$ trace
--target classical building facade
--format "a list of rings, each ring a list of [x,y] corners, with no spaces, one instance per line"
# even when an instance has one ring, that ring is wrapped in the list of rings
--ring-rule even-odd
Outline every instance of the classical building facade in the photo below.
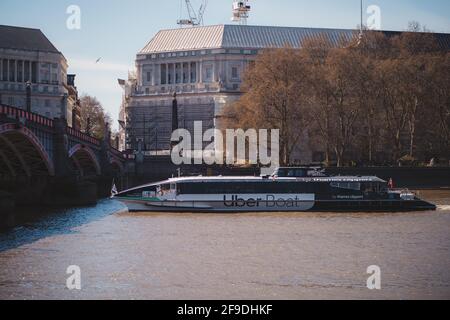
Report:
[[[67,82],[67,71],[68,65],[65,58],[46,37],[40,30],[27,28],[7,26],[0,26],[0,99],[2,103],[25,109],[27,108],[27,85],[31,90],[31,111],[50,118],[63,117],[67,119],[68,125],[72,126],[72,112],[76,103],[72,101],[74,92],[69,94],[70,86]]]
[[[124,91],[124,95],[120,114],[121,132],[121,149],[134,153],[139,150],[147,155],[164,154],[168,152],[172,130],[172,99],[176,92],[178,107],[178,126],[192,131],[194,121],[203,121],[204,129],[216,127],[220,129],[223,106],[241,97],[242,76],[246,68],[256,57],[260,51],[269,48],[281,48],[287,46],[300,49],[304,40],[325,35],[337,46],[342,39],[349,40],[359,36],[359,32],[351,30],[234,25],[219,25],[215,26],[195,27],[159,31],[136,56],[136,71],[130,75],[128,80],[118,80]],[[306,163],[320,160],[320,150],[315,150],[313,140],[305,136],[311,143],[296,151],[296,161]]]

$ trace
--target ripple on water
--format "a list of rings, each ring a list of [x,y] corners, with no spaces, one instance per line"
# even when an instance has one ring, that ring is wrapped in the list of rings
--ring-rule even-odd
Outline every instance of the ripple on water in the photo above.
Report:
[[[137,299],[244,299],[355,298],[359,299],[384,298],[392,299],[421,298],[450,298],[450,211],[446,206],[450,201],[450,192],[428,193],[425,198],[440,204],[437,212],[337,214],[331,213],[273,213],[228,215],[200,214],[167,214],[127,213],[119,202],[108,200],[102,201],[95,207],[70,209],[43,217],[33,222],[0,235],[0,298]],[[82,291],[74,293],[65,289],[66,269],[69,264],[78,264],[82,270]],[[381,267],[383,291],[375,292],[366,289],[367,269],[371,264]]]

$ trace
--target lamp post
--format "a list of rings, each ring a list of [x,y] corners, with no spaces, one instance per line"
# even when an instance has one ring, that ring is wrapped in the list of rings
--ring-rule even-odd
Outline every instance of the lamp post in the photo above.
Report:
[[[172,108],[172,133],[178,129],[179,129],[178,118],[178,105],[176,91],[173,95]],[[175,142],[170,141],[170,148],[172,152],[172,150],[176,144]]]
[[[26,108],[27,112],[31,112],[31,82],[29,81],[27,81],[26,86]]]

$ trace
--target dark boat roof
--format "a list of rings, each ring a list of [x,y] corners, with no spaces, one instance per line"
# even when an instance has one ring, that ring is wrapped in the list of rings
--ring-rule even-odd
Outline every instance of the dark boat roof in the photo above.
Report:
[[[264,182],[268,181],[279,182],[386,182],[378,177],[372,176],[335,176],[313,177],[281,177],[275,178],[255,177],[251,176],[247,177],[207,177],[200,176],[196,177],[189,177],[171,178],[162,183],[187,183],[210,182]]]
[[[386,181],[374,176],[363,176],[359,177],[353,176],[344,176],[322,177],[289,178],[275,178],[255,177],[251,176],[247,177],[210,177],[198,176],[196,177],[188,177],[172,178],[162,181],[148,184],[132,188],[125,191],[132,191],[147,187],[160,185],[174,183],[214,183],[227,182],[225,183],[248,182],[254,182],[258,183],[267,182],[276,182],[280,183],[287,182],[310,182],[308,183],[317,182],[356,182],[354,183],[371,182],[386,183]]]

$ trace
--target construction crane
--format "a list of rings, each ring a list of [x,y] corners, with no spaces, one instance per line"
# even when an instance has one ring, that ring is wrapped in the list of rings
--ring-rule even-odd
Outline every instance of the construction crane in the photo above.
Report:
[[[177,20],[177,24],[181,26],[181,27],[188,26],[194,26],[203,25],[203,18],[208,2],[207,0],[203,0],[198,12],[195,11],[190,0],[185,0],[185,4],[187,9],[188,17],[187,19],[181,19]]]
[[[246,25],[247,23],[247,19],[249,18],[249,14],[251,10],[251,7],[248,0],[235,0],[233,1],[232,10],[233,15],[231,19],[231,20],[237,22],[242,25]]]

